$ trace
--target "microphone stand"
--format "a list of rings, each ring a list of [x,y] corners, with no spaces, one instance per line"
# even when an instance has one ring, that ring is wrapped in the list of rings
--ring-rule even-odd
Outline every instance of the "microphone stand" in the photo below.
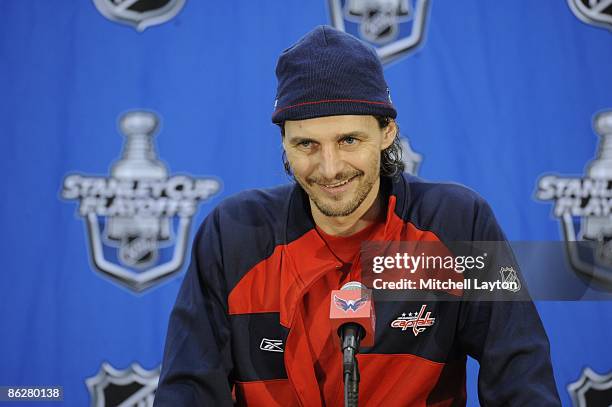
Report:
[[[360,375],[356,355],[359,351],[360,340],[363,333],[361,326],[353,323],[349,323],[342,328],[341,345],[343,353],[343,367],[345,407],[358,407],[358,399]]]

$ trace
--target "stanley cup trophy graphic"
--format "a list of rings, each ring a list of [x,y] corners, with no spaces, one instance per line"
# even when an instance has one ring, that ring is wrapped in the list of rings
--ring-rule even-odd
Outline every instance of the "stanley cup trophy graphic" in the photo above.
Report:
[[[612,199],[612,126],[612,111],[606,111],[598,114],[594,120],[594,129],[600,138],[596,158],[588,164],[582,188],[583,209],[590,207],[595,208],[597,203],[601,202],[601,208],[591,210],[580,218],[580,233],[575,233],[572,215],[568,210],[562,217],[569,258],[572,266],[584,275],[606,287],[612,287],[612,213],[606,210],[603,202]],[[580,250],[580,241],[586,242],[588,246],[592,248],[590,256],[584,257],[584,250]],[[590,188],[596,192],[590,192],[587,197],[583,193],[589,188],[587,182],[600,187]]]
[[[587,177],[594,180],[612,180],[612,112],[605,112],[598,115],[595,119],[594,123],[595,131],[601,138],[598,149],[597,157],[588,164],[586,172]],[[581,233],[579,238],[587,240],[593,240],[598,241],[602,244],[602,248],[609,247],[605,251],[610,252],[612,248],[607,242],[612,238],[612,219],[608,216],[593,216],[586,218],[582,218],[581,227]],[[612,255],[609,254],[604,257],[612,261]]]
[[[63,183],[62,198],[79,201],[78,215],[85,220],[91,259],[95,270],[119,284],[135,292],[141,292],[160,283],[179,272],[185,260],[191,222],[198,209],[198,205],[218,193],[222,187],[220,181],[214,177],[194,177],[188,174],[170,174],[166,165],[158,159],[155,149],[154,136],[158,129],[159,120],[155,112],[136,110],[123,114],[119,121],[119,129],[124,138],[121,156],[111,166],[109,176],[92,176],[75,173],[66,176]]]
[[[137,182],[158,181],[165,181],[168,177],[168,172],[166,166],[156,158],[153,141],[153,136],[158,127],[158,121],[154,113],[139,111],[126,113],[120,120],[120,129],[126,138],[121,158],[111,167],[111,176],[120,181],[133,181]],[[169,240],[171,231],[170,218],[138,213],[132,216],[110,216],[106,224],[105,237],[109,242],[119,243],[119,259],[127,265],[139,268],[146,268],[157,260],[159,243]]]

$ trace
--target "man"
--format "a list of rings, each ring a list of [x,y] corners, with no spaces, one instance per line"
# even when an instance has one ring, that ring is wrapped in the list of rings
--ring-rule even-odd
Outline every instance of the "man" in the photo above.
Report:
[[[501,241],[505,239],[488,205],[472,191],[457,185],[429,183],[402,173],[395,112],[377,55],[355,37],[321,25],[283,52],[277,64],[278,90],[273,122],[280,126],[287,167],[298,183],[267,190],[246,191],[224,201],[206,218],[195,239],[191,263],[171,317],[155,406],[232,405],[232,397],[242,406],[334,406],[343,404],[342,363],[338,337],[329,324],[330,291],[360,277],[360,244],[365,241]],[[361,374],[360,403],[367,406],[458,405],[466,404],[465,377],[466,354],[480,362],[479,395],[482,405],[559,406],[550,363],[548,341],[531,302],[420,302],[384,301],[376,304],[376,334],[374,347],[362,349],[358,357]],[[396,317],[422,303],[437,317],[430,327],[413,335],[389,327]]]

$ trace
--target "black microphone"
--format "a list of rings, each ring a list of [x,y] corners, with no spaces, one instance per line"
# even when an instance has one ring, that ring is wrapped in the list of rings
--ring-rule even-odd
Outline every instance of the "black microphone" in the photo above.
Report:
[[[360,345],[367,346],[374,346],[375,316],[371,295],[371,291],[359,282],[348,282],[339,290],[332,291],[331,295],[330,318],[333,327],[338,333],[343,354],[343,374],[345,385],[345,405],[352,406],[357,406],[358,387],[360,378],[356,355],[359,351]]]

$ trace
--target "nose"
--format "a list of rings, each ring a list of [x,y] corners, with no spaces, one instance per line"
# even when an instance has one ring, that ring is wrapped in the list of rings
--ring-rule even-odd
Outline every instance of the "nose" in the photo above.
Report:
[[[339,173],[341,172],[343,165],[342,157],[337,145],[334,144],[330,145],[323,146],[320,151],[319,171],[322,176],[328,180],[334,180]]]

